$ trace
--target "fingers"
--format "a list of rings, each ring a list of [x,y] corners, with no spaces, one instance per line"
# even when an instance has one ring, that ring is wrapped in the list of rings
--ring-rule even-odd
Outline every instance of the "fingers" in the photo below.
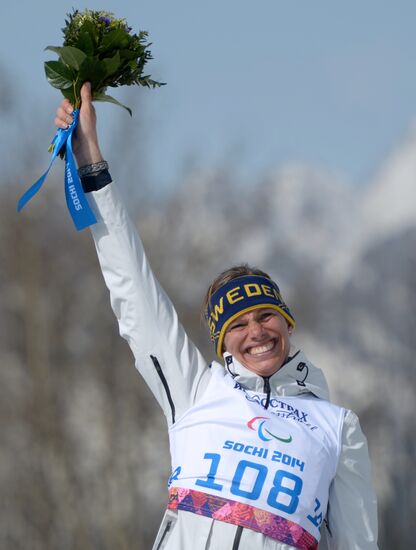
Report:
[[[91,82],[85,82],[82,86],[80,91],[81,99],[79,133],[84,134],[86,138],[92,138],[95,140],[97,139],[96,134],[96,114],[95,109],[92,102],[92,97]]]
[[[74,109],[68,99],[64,99],[61,103],[56,112],[56,116],[54,121],[55,125],[59,128],[66,129],[73,121],[72,112],[73,114]]]
[[[81,90],[81,102],[84,103],[91,103],[92,101],[91,87],[91,83],[89,82],[85,82],[82,87]]]
[[[82,85],[80,96],[81,96],[81,103],[79,111],[79,119],[78,124],[73,135],[73,149],[78,165],[84,165],[102,161],[102,157],[98,142],[96,122],[96,113],[92,101],[92,94],[90,81]],[[74,112],[74,107],[68,99],[63,99],[56,112],[55,122],[55,126],[60,129],[66,130],[74,120],[73,114]]]
[[[81,118],[84,123],[90,119],[92,119],[94,124],[95,112],[92,102],[91,82],[85,82],[81,89],[81,108],[82,114]],[[72,114],[74,110],[73,106],[66,97],[59,106],[56,112],[56,116],[54,122],[56,127],[63,129],[67,129],[69,125],[73,122],[73,118]]]
[[[87,127],[96,123],[95,118],[95,109],[92,102],[92,97],[91,82],[85,82],[80,90],[81,100],[80,116],[81,124]]]

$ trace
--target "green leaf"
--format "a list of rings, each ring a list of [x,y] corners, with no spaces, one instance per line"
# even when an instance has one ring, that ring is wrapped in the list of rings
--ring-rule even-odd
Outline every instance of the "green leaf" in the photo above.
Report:
[[[92,41],[94,47],[98,44],[99,40],[99,33],[98,29],[95,24],[91,21],[89,20],[85,20],[81,26],[80,29],[80,35],[86,33],[88,33]],[[79,48],[82,49],[84,48]]]
[[[74,76],[71,70],[60,61],[49,61],[44,63],[45,71],[46,76],[49,83],[54,87],[61,90],[66,89],[71,87],[74,79]]]
[[[123,29],[115,29],[106,34],[103,39],[100,48],[102,52],[108,51],[112,49],[117,49],[126,48],[129,43],[129,37]]]
[[[136,60],[138,56],[136,52],[130,50],[124,49],[120,49],[122,50],[119,50],[120,57],[121,59],[130,60]]]
[[[99,88],[101,83],[106,77],[106,67],[104,62],[95,57],[86,57],[80,68],[78,80],[82,83],[86,81],[90,81],[92,85],[92,90]]]
[[[98,93],[93,95],[93,100],[98,101],[105,102],[109,102],[117,105],[123,108],[128,111],[128,112],[132,117],[132,112],[130,108],[124,105],[114,98],[113,97],[103,93]]]
[[[121,64],[119,52],[117,51],[115,55],[111,58],[102,59],[105,66],[106,73],[106,77],[107,77],[113,74],[117,71]]]
[[[65,98],[69,99],[72,105],[75,105],[76,100],[73,88],[72,87],[70,88],[61,90],[62,93]]]
[[[150,75],[137,79],[136,83],[145,87],[152,88],[157,88],[166,85],[166,83],[154,81],[153,79],[149,78]]]
[[[62,47],[48,46],[44,49],[45,51],[49,50],[54,52],[58,54],[59,55],[61,55]]]
[[[93,39],[89,32],[85,31],[81,32],[77,42],[77,47],[82,51],[88,56],[92,56],[94,52],[94,44]]]
[[[85,53],[79,49],[72,46],[66,46],[61,49],[60,55],[63,62],[70,67],[78,70],[83,62],[87,57]]]

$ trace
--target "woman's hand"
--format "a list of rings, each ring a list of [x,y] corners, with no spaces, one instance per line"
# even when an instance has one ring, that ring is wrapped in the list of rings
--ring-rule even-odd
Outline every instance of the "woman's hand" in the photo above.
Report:
[[[99,148],[96,124],[96,114],[95,109],[92,103],[91,88],[91,83],[85,82],[81,89],[81,105],[78,125],[73,137],[73,150],[79,167],[85,165],[99,162],[103,160],[101,152]],[[73,121],[72,115],[74,108],[68,99],[64,99],[61,103],[57,110],[55,121],[55,125],[59,128],[66,129]]]

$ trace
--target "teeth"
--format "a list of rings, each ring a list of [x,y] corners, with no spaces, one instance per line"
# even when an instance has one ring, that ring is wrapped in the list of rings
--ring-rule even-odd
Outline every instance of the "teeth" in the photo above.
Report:
[[[249,349],[249,353],[252,355],[263,353],[264,353],[272,349],[274,345],[274,342],[271,342],[267,344],[262,346],[254,347]]]

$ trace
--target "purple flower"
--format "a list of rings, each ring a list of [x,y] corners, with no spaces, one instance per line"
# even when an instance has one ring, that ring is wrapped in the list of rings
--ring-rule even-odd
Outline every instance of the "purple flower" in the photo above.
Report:
[[[132,27],[130,27],[127,25],[125,25],[125,31],[126,33],[130,33],[132,29]]]
[[[111,24],[111,20],[107,17],[102,16],[98,19],[102,22],[105,23],[106,26],[109,26]]]

